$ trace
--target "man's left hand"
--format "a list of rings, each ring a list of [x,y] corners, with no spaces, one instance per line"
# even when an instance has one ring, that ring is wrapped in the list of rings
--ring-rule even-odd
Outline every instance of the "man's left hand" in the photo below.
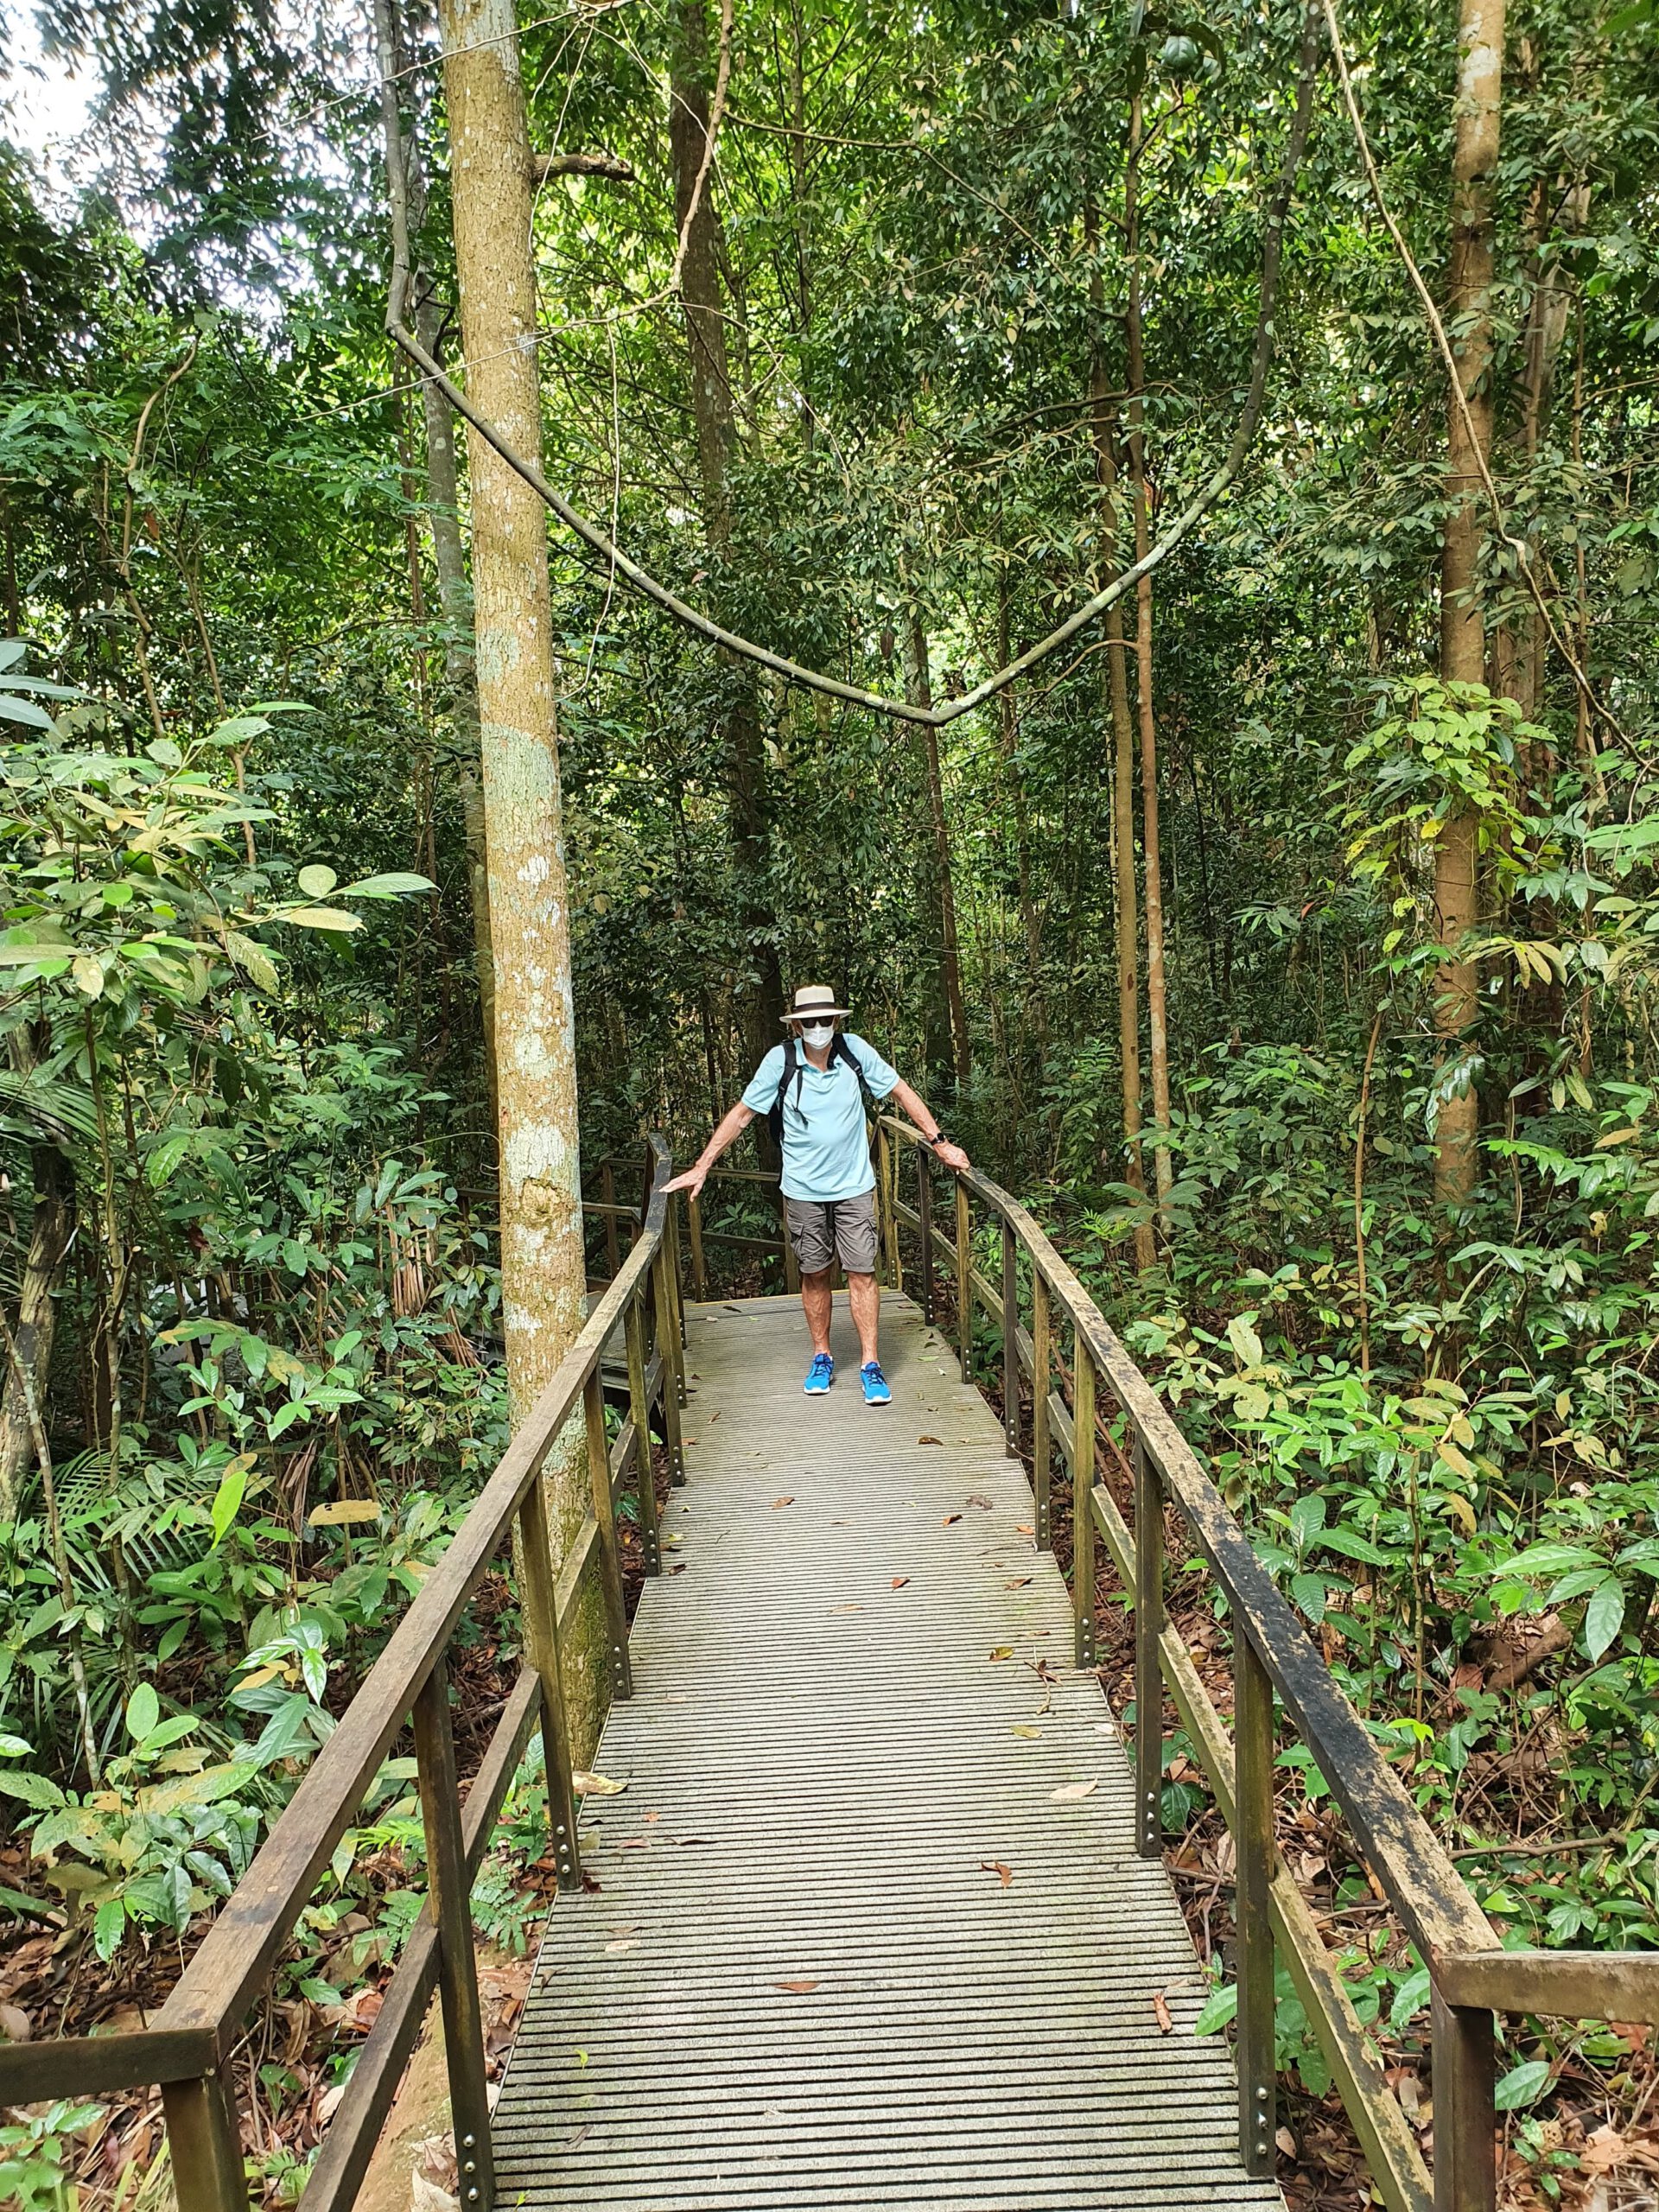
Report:
[[[954,1171],[966,1171],[971,1166],[969,1156],[961,1147],[942,1140],[934,1147],[935,1155],[942,1165]]]

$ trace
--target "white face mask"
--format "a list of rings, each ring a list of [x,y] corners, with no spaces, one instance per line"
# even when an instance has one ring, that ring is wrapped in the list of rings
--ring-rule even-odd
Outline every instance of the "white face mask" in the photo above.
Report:
[[[824,1050],[831,1042],[835,1033],[834,1025],[831,1021],[803,1025],[801,1032],[803,1041],[813,1050]]]

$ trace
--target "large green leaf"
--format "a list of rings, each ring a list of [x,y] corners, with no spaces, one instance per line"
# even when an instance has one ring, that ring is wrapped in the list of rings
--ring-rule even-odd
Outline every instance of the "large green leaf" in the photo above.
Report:
[[[1360,1562],[1381,1567],[1388,1564],[1387,1554],[1372,1541],[1345,1527],[1338,1526],[1321,1532],[1317,1540],[1317,1547],[1330,1549]]]
[[[360,918],[339,908],[314,906],[283,910],[272,918],[295,925],[337,933],[354,931],[362,926]]]
[[[1200,2035],[1214,2034],[1233,2019],[1236,2014],[1239,1993],[1236,1982],[1217,1989],[1205,2002],[1194,2024],[1194,2033]]]
[[[24,1770],[0,1768],[0,1791],[40,1809],[48,1810],[65,1804],[64,1792],[48,1777]]]
[[[1549,2083],[1551,2074],[1549,2061],[1534,2060],[1520,2063],[1505,2074],[1497,2082],[1494,2097],[1495,2108],[1500,2113],[1523,2108],[1534,2103]]]
[[[213,1804],[237,1796],[252,1778],[257,1770],[251,1762],[238,1761],[221,1764],[168,1783],[147,1788],[139,1793],[139,1808],[149,1816],[160,1816],[194,1806]]]
[[[1491,1570],[1494,1575],[1557,1576],[1578,1567],[1597,1564],[1600,1555],[1592,1549],[1556,1541],[1545,1541],[1535,1544]]]
[[[417,874],[404,872],[391,872],[371,876],[345,886],[341,895],[379,899],[429,892],[435,888],[429,879]],[[306,871],[299,879],[303,888],[310,889],[305,880]]]
[[[1625,1594],[1623,1586],[1616,1577],[1609,1575],[1598,1585],[1590,1597],[1586,1613],[1585,1637],[1586,1649],[1592,1659],[1599,1659],[1617,1637],[1623,1624],[1625,1607]]]

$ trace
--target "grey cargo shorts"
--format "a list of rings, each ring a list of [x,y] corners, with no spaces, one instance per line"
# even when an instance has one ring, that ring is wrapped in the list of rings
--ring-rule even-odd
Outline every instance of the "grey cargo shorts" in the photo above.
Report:
[[[829,1269],[837,1257],[846,1273],[872,1274],[876,1271],[878,1243],[874,1189],[854,1198],[830,1203],[785,1198],[786,1224],[802,1274],[817,1274]]]

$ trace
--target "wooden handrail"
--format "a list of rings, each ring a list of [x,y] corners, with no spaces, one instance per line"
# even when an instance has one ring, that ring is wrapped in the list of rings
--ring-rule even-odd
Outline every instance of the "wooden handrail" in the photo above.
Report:
[[[490,2188],[483,2051],[467,1894],[531,1731],[539,1719],[546,1747],[550,1850],[563,1888],[581,1883],[570,1751],[559,1672],[558,1650],[596,1563],[604,1591],[618,1694],[627,1693],[626,1628],[612,1509],[630,1473],[639,1493],[647,1573],[658,1572],[655,1497],[646,1421],[654,1395],[677,1476],[683,1371],[677,1291],[666,1263],[674,1229],[667,1146],[651,1137],[650,1193],[637,1239],[553,1376],[149,2028],[131,2034],[0,2045],[0,2103],[162,2086],[179,2212],[242,2212],[247,2200],[226,2063],[296,1921],[395,1738],[413,1719],[432,1892],[391,1980],[305,2193],[327,2212],[345,2212],[359,2185],[435,1985],[441,1988],[466,2212],[489,2212]],[[531,1649],[458,1815],[444,1656],[457,1624],[516,1518],[523,1534],[523,1611]],[[556,1574],[538,1472],[578,1406],[584,1417],[594,1503]],[[626,1332],[631,1414],[614,1448],[607,1441],[598,1368],[619,1324]],[[647,1357],[645,1315],[655,1338]]]
[[[1268,1573],[1212,1479],[1077,1276],[1027,1208],[977,1170],[958,1173],[955,1238],[934,1228],[929,1170],[933,1148],[907,1123],[884,1116],[882,1133],[918,1150],[918,1206],[912,1211],[882,1187],[883,1204],[922,1236],[924,1305],[931,1318],[936,1254],[953,1262],[957,1287],[957,1338],[968,1379],[976,1303],[994,1318],[1003,1343],[1003,1386],[1010,1451],[1018,1449],[1020,1376],[1030,1377],[1040,1465],[1033,1471],[1039,1541],[1046,1540],[1050,1441],[1065,1448],[1074,1475],[1074,1601],[1079,1664],[1093,1655],[1093,1541],[1099,1533],[1136,1605],[1138,1847],[1159,1852],[1164,1690],[1173,1694],[1238,1849],[1241,2145],[1252,2171],[1272,2171],[1273,1954],[1275,1930],[1387,2202],[1399,2212],[1484,2212],[1495,2202],[1494,2012],[1659,2021],[1659,1953],[1507,1950]],[[1317,1763],[1374,1878],[1418,1948],[1432,1982],[1436,2152],[1433,2184],[1347,1995],[1273,1840],[1273,1693]],[[1225,1599],[1234,1626],[1236,1714],[1231,1738],[1162,1609],[1162,1522],[1166,1501],[1178,1508]],[[1135,1451],[1137,1529],[1132,1532],[1096,1474],[1095,1379],[1100,1379],[1126,1417]],[[970,1199],[986,1206],[1004,1229],[1000,1292],[973,1264]],[[1051,1331],[1056,1311],[1071,1324],[1075,1349],[1073,1404],[1051,1388]],[[1033,1286],[1032,1331],[1020,1325],[1017,1248],[1026,1255]]]

